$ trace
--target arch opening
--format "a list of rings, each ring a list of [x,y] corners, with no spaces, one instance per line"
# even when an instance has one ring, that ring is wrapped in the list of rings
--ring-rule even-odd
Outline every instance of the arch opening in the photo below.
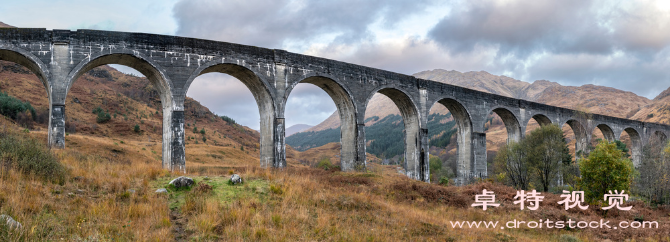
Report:
[[[68,83],[63,96],[54,96],[52,103],[52,120],[50,124],[56,131],[61,129],[58,119],[62,119],[63,128],[62,132],[73,130],[109,136],[118,135],[128,135],[152,143],[161,143],[162,151],[162,164],[165,169],[184,171],[180,164],[173,168],[172,159],[172,149],[168,141],[172,141],[171,125],[173,116],[173,101],[170,85],[164,74],[148,60],[128,54],[113,53],[97,57],[89,61],[84,59],[68,76]],[[139,72],[146,77],[123,74],[107,65],[114,64],[126,66]],[[50,136],[50,142],[58,144],[61,137],[60,131]],[[57,105],[69,106],[67,111]],[[74,113],[83,115],[66,115],[66,113]],[[109,123],[107,126],[97,124]],[[122,90],[117,92],[111,90]]]
[[[616,140],[615,135],[613,131],[608,125],[604,124],[598,124],[592,131],[590,134],[590,138],[587,149],[590,151],[602,140],[610,142],[614,142]]]
[[[319,140],[312,140],[308,137],[315,137],[313,133],[302,133],[287,138],[286,143],[306,152],[305,156],[311,156],[312,151],[305,151],[311,148],[318,147],[322,147],[328,143],[335,142],[339,143],[339,156],[335,155],[330,155],[326,150],[316,159],[321,159],[327,157],[332,163],[339,163],[341,170],[345,171],[358,170],[364,169],[361,167],[356,167],[356,161],[359,160],[356,147],[357,143],[356,110],[351,96],[348,91],[331,78],[319,76],[313,76],[302,80],[293,88],[287,94],[287,100],[286,111],[291,110],[289,105],[298,105],[293,103],[293,97],[300,98],[303,89],[311,93],[305,101],[309,101],[313,105],[318,105],[323,103],[318,99],[318,92],[325,92],[330,98],[334,104],[328,103],[321,105],[324,109],[330,109],[333,105],[336,110],[337,114],[330,117],[319,127]],[[309,160],[305,160],[301,163],[310,162]]]
[[[45,89],[47,94],[47,98],[50,97],[48,81],[46,75],[38,62],[37,58],[30,58],[23,54],[19,53],[15,51],[4,49],[0,49],[0,60],[11,62],[15,63],[21,66],[26,68],[36,76],[42,83]]]
[[[428,181],[429,175],[427,160],[421,160],[421,142],[419,116],[418,110],[410,96],[401,90],[389,87],[381,89],[369,97],[366,106],[366,131],[365,133],[369,152],[378,156],[385,154],[401,155],[398,163],[403,165],[406,175],[413,179],[424,181]],[[396,107],[398,111],[390,113],[379,113],[375,111],[385,110],[376,105],[389,105],[391,107]],[[375,94],[381,94],[392,101],[385,104],[379,101],[373,101],[373,99],[382,100],[386,99]],[[384,139],[376,139],[376,133],[384,133]],[[385,133],[382,129],[384,127],[389,128]],[[401,143],[399,137],[405,137]],[[402,136],[400,136],[400,130],[402,130]],[[374,126],[368,124],[374,123]]]
[[[577,160],[586,157],[587,147],[588,147],[587,138],[588,136],[586,130],[582,124],[578,120],[572,119],[567,121],[562,125],[562,129],[570,150],[571,154],[573,154],[573,159]]]
[[[648,142],[650,146],[654,146],[664,148],[666,145],[668,141],[667,137],[665,133],[659,130],[658,130],[654,132],[649,139],[649,142]]]
[[[457,179],[457,184],[461,184],[467,178],[475,171],[475,165],[472,156],[472,124],[470,116],[464,106],[454,99],[448,98],[444,98],[435,103],[430,110],[427,119],[428,138],[430,153],[430,177],[432,182],[436,183],[440,182],[441,178]],[[439,166],[436,162],[440,162]]]
[[[3,115],[13,120],[20,126],[35,131],[48,130],[50,94],[48,88],[47,79],[37,63],[24,55],[10,50],[0,49],[0,97],[2,100],[0,104]]]
[[[628,150],[628,154],[633,163],[635,167],[638,167],[641,161],[642,155],[642,144],[641,135],[633,128],[629,127],[625,128],[620,137],[622,143],[626,144]]]
[[[526,135],[530,134],[531,132],[532,131],[542,126],[552,124],[551,120],[546,116],[542,114],[535,114],[535,115],[531,117],[531,118],[526,125],[526,129],[524,133]]]
[[[273,99],[262,80],[253,72],[245,67],[233,64],[216,64],[203,69],[193,78],[188,81],[184,88],[189,96],[207,103],[210,107],[205,110],[197,110],[198,105],[190,104],[187,98],[184,102],[185,124],[188,162],[193,162],[188,169],[199,169],[198,166],[221,167],[228,165],[238,165],[246,160],[259,159],[260,167],[281,167],[276,163],[274,142],[275,134],[275,107]],[[221,155],[219,157],[203,155],[202,150],[211,150],[212,143]],[[252,95],[258,110],[258,116],[248,114],[249,109],[254,109],[253,105],[247,105]],[[202,125],[197,123],[204,123],[216,130],[202,133]],[[237,104],[242,107],[236,107],[232,105],[220,106],[221,102]],[[259,122],[260,126],[253,126],[254,122]],[[195,164],[205,160],[205,164]],[[259,133],[254,131],[258,127]],[[215,112],[208,110],[213,108]]]
[[[504,108],[496,108],[489,113],[489,117],[493,116],[493,114],[497,115],[500,119],[504,125],[507,136],[506,142],[512,141],[519,142],[521,137],[520,125],[515,115],[510,111]]]

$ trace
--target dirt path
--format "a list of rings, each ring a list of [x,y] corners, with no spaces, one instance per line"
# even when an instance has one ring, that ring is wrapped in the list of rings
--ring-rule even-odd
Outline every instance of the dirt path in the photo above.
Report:
[[[174,236],[175,241],[179,242],[188,241],[191,234],[191,233],[186,230],[186,226],[188,222],[188,219],[183,216],[178,210],[179,209],[175,209],[170,211],[170,220],[172,224],[172,230],[175,237]]]

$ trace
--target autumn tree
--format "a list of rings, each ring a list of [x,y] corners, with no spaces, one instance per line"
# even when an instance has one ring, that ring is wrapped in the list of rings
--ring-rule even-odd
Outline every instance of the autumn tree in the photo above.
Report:
[[[528,162],[539,187],[543,189],[544,192],[548,192],[551,184],[557,180],[562,166],[570,163],[572,159],[562,131],[557,125],[545,125],[532,131],[524,141],[526,145]]]
[[[531,184],[539,187],[546,192],[554,185],[558,185],[556,181],[560,180],[564,166],[569,165],[572,159],[561,129],[555,125],[545,125],[533,131],[525,138],[518,143],[514,142],[510,142],[499,150],[494,160],[494,172],[498,174],[497,179],[505,182],[513,186],[518,189],[526,190]]]
[[[619,150],[614,142],[601,141],[588,156],[588,157],[580,161],[579,168],[580,166],[581,180],[579,184],[581,188],[585,193],[586,199],[590,201],[602,200],[604,195],[609,191],[620,190],[629,190],[632,181],[634,169],[633,165],[630,159],[624,158],[623,152]]]

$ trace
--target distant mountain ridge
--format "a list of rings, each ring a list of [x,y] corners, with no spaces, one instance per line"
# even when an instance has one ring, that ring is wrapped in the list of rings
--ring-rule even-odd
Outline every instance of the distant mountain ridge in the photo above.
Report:
[[[16,27],[6,24],[5,23],[0,21],[0,28],[14,28]]]
[[[540,80],[530,83],[503,76],[494,75],[484,71],[459,72],[439,69],[414,73],[415,77],[468,88],[485,92],[567,108],[585,110],[589,112],[624,118],[630,118],[637,117],[636,114],[656,101],[635,94],[631,92],[624,91],[609,87],[588,84],[579,87],[569,86],[563,86],[555,82]],[[376,116],[380,118],[393,114],[399,114],[399,110],[391,100],[384,95],[376,94],[369,102],[365,118]],[[335,112],[328,119],[306,131],[317,131],[340,127],[339,117]],[[434,105],[430,112],[444,114],[449,111],[441,105]],[[670,112],[668,112],[667,120],[670,120]],[[374,123],[366,123],[367,127]],[[670,95],[668,90],[666,96]]]
[[[313,125],[301,124],[296,124],[286,128],[285,132],[285,136],[287,137],[299,132],[301,132],[310,128],[314,126]]]

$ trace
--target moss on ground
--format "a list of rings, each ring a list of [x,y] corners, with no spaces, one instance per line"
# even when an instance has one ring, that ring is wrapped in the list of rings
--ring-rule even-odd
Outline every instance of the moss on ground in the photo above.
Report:
[[[169,200],[169,208],[174,209],[181,208],[185,201],[185,196],[201,183],[207,184],[212,187],[212,192],[210,196],[216,197],[218,201],[224,204],[229,204],[235,201],[254,199],[260,202],[264,202],[268,199],[270,191],[270,182],[264,179],[256,178],[246,180],[241,184],[234,185],[230,184],[229,177],[220,177],[188,176],[194,180],[195,184],[191,187],[178,189],[168,183],[176,177],[161,177],[154,181],[153,186],[155,189],[166,188],[168,192]]]

